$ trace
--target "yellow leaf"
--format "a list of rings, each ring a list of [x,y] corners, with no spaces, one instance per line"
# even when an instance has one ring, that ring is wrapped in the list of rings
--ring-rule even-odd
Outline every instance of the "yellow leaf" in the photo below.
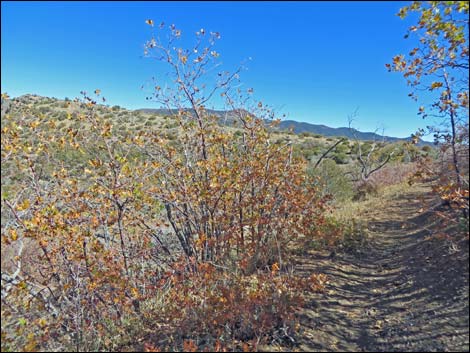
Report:
[[[10,236],[12,241],[15,241],[17,239],[18,235],[15,229],[11,229],[10,232]]]
[[[17,210],[20,211],[22,211],[28,208],[30,204],[30,202],[27,198],[26,200],[24,200],[21,204],[17,206]]]
[[[434,82],[431,84],[431,88],[430,89],[432,90],[436,88],[442,87],[443,85],[443,83],[439,82]]]

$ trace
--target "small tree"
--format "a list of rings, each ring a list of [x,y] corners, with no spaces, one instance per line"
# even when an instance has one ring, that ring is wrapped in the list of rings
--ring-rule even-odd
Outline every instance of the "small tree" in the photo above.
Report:
[[[411,33],[419,35],[419,44],[406,56],[402,54],[394,57],[392,64],[385,64],[389,71],[402,72],[412,90],[409,95],[416,100],[421,99],[417,93],[421,91],[428,91],[432,102],[427,108],[420,106],[418,114],[424,118],[430,116],[439,118],[442,123],[440,127],[429,128],[434,134],[436,142],[443,142],[444,151],[450,146],[452,158],[452,164],[457,185],[462,186],[462,171],[460,166],[458,145],[465,138],[461,134],[468,130],[468,122],[469,102],[468,97],[469,73],[469,49],[468,42],[469,20],[469,3],[465,1],[432,1],[426,2],[414,1],[411,5],[401,8],[398,14],[403,19],[415,11],[420,15],[417,24],[410,27],[404,38],[408,38]]]
[[[385,145],[385,139],[383,133],[381,141],[374,139],[373,141],[364,143],[360,141],[356,133],[356,131],[352,126],[353,119],[357,114],[357,109],[354,113],[348,116],[348,120],[349,128],[353,137],[354,143],[351,153],[356,159],[359,166],[359,172],[355,181],[359,181],[360,185],[366,185],[370,176],[385,166],[390,160],[394,152],[393,150],[385,155],[379,152]]]

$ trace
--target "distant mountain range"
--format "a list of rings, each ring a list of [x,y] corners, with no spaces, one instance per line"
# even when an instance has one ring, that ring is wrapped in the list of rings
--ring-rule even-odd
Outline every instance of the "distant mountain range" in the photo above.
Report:
[[[323,125],[313,124],[305,122],[300,122],[292,120],[280,120],[279,129],[284,130],[292,130],[294,133],[299,134],[305,132],[321,135],[328,137],[345,137],[350,139],[355,138],[365,141],[378,141],[383,139],[388,142],[411,141],[411,136],[407,138],[402,138],[387,136],[382,136],[373,132],[362,132],[353,128],[344,127],[334,128]],[[234,112],[230,111],[208,110],[209,113],[212,114],[229,123],[234,118]],[[159,109],[138,109],[138,111],[160,115],[172,115],[177,113],[177,110]],[[433,143],[421,140],[416,144],[419,146],[428,145],[432,146]]]
[[[407,141],[411,141],[411,136],[407,138],[402,138],[380,135],[374,132],[362,132],[353,128],[344,127],[334,128],[323,125],[312,124],[304,122],[299,122],[291,120],[281,121],[280,126],[281,129],[291,129],[294,133],[298,134],[303,132],[307,132],[321,135],[329,137],[339,137],[356,138],[360,140],[370,141],[383,139],[388,142]],[[432,143],[420,140],[420,144],[428,144],[432,145]]]

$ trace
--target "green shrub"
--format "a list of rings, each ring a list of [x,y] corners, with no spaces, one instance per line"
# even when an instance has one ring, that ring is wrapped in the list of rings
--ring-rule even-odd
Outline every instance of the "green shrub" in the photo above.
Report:
[[[44,107],[41,107],[38,109],[40,113],[45,114],[51,111],[51,108],[46,106],[42,106]]]
[[[335,162],[337,164],[347,164],[348,162],[348,155],[347,157],[346,153],[340,152],[336,152],[332,154],[332,158]]]
[[[321,163],[315,170],[310,170],[310,173],[319,177],[325,194],[331,194],[335,200],[341,201],[345,200],[349,200],[354,196],[353,186],[349,179],[344,175],[344,171],[336,163],[336,162],[330,159],[324,159]]]
[[[303,132],[299,134],[299,137],[303,138],[307,137],[311,137],[313,135],[309,132]]]
[[[63,121],[63,120],[67,119],[67,113],[65,112],[61,112],[59,113],[58,114],[58,119],[59,121]]]
[[[424,152],[430,152],[432,149],[429,145],[425,145],[421,147],[421,150]]]

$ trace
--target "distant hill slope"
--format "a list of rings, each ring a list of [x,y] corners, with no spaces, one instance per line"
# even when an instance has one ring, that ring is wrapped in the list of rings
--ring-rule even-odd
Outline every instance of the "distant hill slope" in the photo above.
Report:
[[[278,129],[286,131],[291,130],[296,134],[307,132],[313,134],[321,135],[327,137],[345,137],[350,139],[355,137],[360,140],[365,141],[382,140],[382,138],[389,142],[410,141],[412,137],[406,138],[400,138],[388,136],[383,137],[373,132],[362,132],[355,129],[350,129],[346,127],[334,128],[326,126],[291,120],[284,120],[280,122]],[[33,94],[26,94],[19,97],[13,98],[13,101],[21,102],[36,105],[46,103],[58,105],[65,102],[63,100],[51,97],[44,97]],[[144,109],[130,110],[119,108],[131,114],[134,112],[148,114],[153,114],[159,116],[170,116],[176,114],[178,110],[143,108]],[[222,124],[230,125],[235,118],[235,111],[212,110],[208,109],[209,113],[217,116]],[[2,115],[8,111],[10,103],[2,98],[1,108]],[[426,145],[433,146],[433,143],[421,140],[416,145],[421,146]],[[111,108],[109,108],[111,113]]]
[[[387,136],[382,136],[373,132],[362,132],[355,129],[351,129],[347,127],[332,128],[325,125],[320,125],[304,122],[300,122],[292,120],[282,120],[279,125],[279,129],[284,130],[292,130],[296,135],[305,132],[321,135],[328,137],[346,137],[350,139],[355,137],[360,140],[367,141],[380,140],[384,139],[388,142],[410,141],[412,137],[402,138]],[[137,111],[148,113],[153,113],[159,115],[170,115],[175,114],[178,110],[158,109],[138,109]],[[225,118],[229,121],[233,117],[233,113],[230,111],[208,110],[208,112],[217,116],[220,118]],[[430,145],[434,145],[430,142],[420,140],[417,146]]]

